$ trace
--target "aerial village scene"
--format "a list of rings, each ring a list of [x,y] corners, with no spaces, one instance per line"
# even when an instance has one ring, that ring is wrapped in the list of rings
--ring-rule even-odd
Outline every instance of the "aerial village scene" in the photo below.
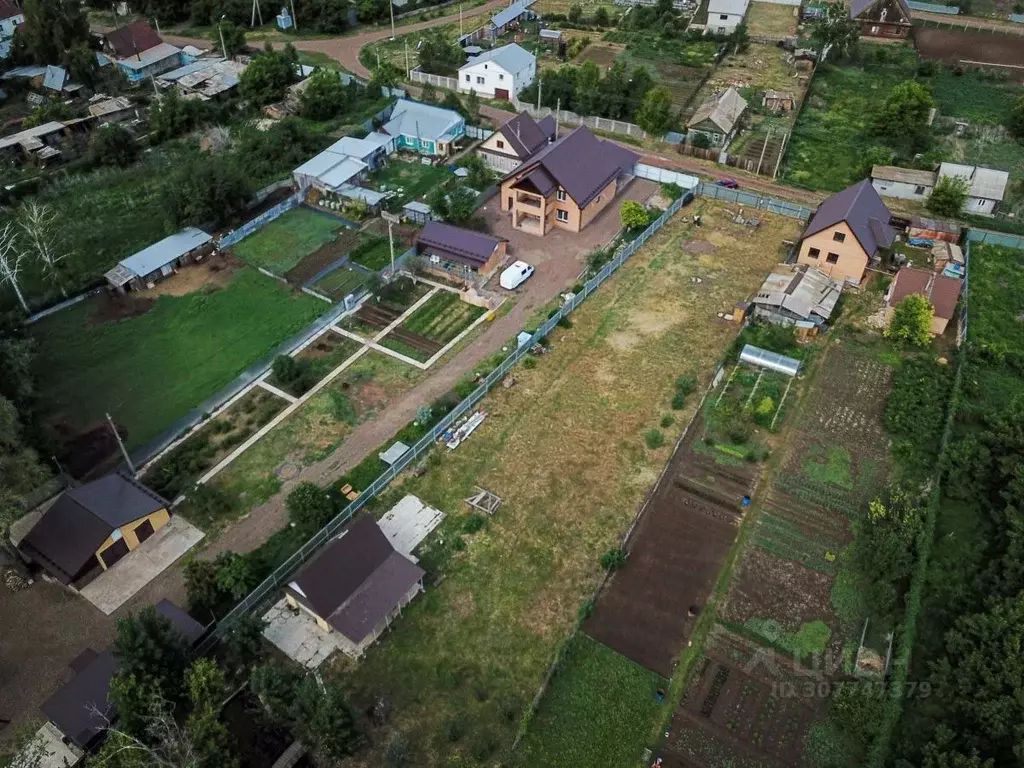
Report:
[[[1024,1],[989,0],[0,0],[0,768],[789,768],[1002,768],[1024,764]]]

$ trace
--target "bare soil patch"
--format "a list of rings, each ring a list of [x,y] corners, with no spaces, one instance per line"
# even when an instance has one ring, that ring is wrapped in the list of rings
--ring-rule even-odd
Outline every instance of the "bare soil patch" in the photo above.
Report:
[[[144,295],[159,295],[182,296],[201,290],[211,290],[223,288],[230,282],[236,269],[242,266],[241,262],[224,252],[220,252],[216,255],[210,255],[201,262],[180,267],[176,273],[169,277],[156,283],[153,288],[145,290]]]
[[[359,231],[344,229],[335,240],[326,244],[310,255],[305,257],[294,267],[286,272],[284,276],[289,283],[300,286],[304,285],[329,265],[346,257],[357,244],[359,237]]]
[[[916,48],[921,56],[928,59],[936,59],[956,63],[965,60],[1015,66],[1024,66],[1024,36],[983,33],[960,30],[939,29],[926,27],[915,27],[913,31]]]
[[[87,321],[89,325],[97,325],[140,316],[145,314],[156,304],[156,297],[149,295],[142,295],[134,293],[103,293],[96,297],[96,309],[89,317]]]
[[[610,68],[618,56],[624,51],[626,46],[614,43],[600,41],[589,44],[576,58],[573,63],[580,64],[590,61],[603,68]]]

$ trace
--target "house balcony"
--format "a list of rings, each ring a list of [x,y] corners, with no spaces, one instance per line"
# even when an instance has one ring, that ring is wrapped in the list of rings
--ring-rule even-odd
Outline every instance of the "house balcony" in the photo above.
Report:
[[[542,206],[541,198],[527,195],[519,194],[516,199],[516,202],[521,205],[525,205],[539,210]]]

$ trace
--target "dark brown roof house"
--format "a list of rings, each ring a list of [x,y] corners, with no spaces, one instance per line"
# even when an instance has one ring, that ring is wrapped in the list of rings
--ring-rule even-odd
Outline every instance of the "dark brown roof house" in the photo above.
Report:
[[[537,122],[527,112],[522,112],[509,120],[498,129],[521,159],[526,159],[542,148],[554,138],[556,126],[554,118],[550,115]]]
[[[924,296],[932,304],[934,312],[930,331],[936,336],[944,333],[949,321],[954,318],[957,304],[962,286],[961,279],[945,276],[932,271],[903,266],[897,273],[888,293],[886,315],[887,322],[891,318],[896,306],[908,296],[915,294]]]
[[[507,244],[506,240],[482,233],[431,220],[416,237],[415,246],[417,254],[425,258],[430,266],[437,267],[464,273],[468,277],[474,275],[487,275],[504,260]]]
[[[145,21],[137,21],[109,32],[105,37],[105,44],[108,53],[119,59],[124,59],[139,55],[145,51],[160,45],[164,42],[155,30],[150,27]]]
[[[324,547],[318,555],[298,572],[286,588],[287,602],[295,607],[300,607],[312,615],[322,629],[337,632],[346,642],[341,646],[349,656],[358,657],[389,627],[392,620],[422,589],[423,569],[395,550],[372,516],[364,515],[359,517]]]
[[[68,741],[83,751],[96,747],[109,724],[117,719],[117,709],[108,697],[111,681],[118,669],[118,661],[111,649],[100,652],[87,648],[69,664],[74,676],[43,703],[40,709]],[[205,631],[204,627],[182,609],[165,598],[154,607],[156,614],[168,620],[191,647]]]

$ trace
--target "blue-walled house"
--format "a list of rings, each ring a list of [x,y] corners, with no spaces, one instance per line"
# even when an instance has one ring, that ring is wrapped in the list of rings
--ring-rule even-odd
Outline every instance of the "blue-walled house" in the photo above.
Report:
[[[395,148],[436,157],[446,157],[453,154],[456,142],[465,136],[466,130],[465,120],[457,112],[411,100],[399,99],[396,103],[388,122],[382,126],[381,131],[395,138]]]

